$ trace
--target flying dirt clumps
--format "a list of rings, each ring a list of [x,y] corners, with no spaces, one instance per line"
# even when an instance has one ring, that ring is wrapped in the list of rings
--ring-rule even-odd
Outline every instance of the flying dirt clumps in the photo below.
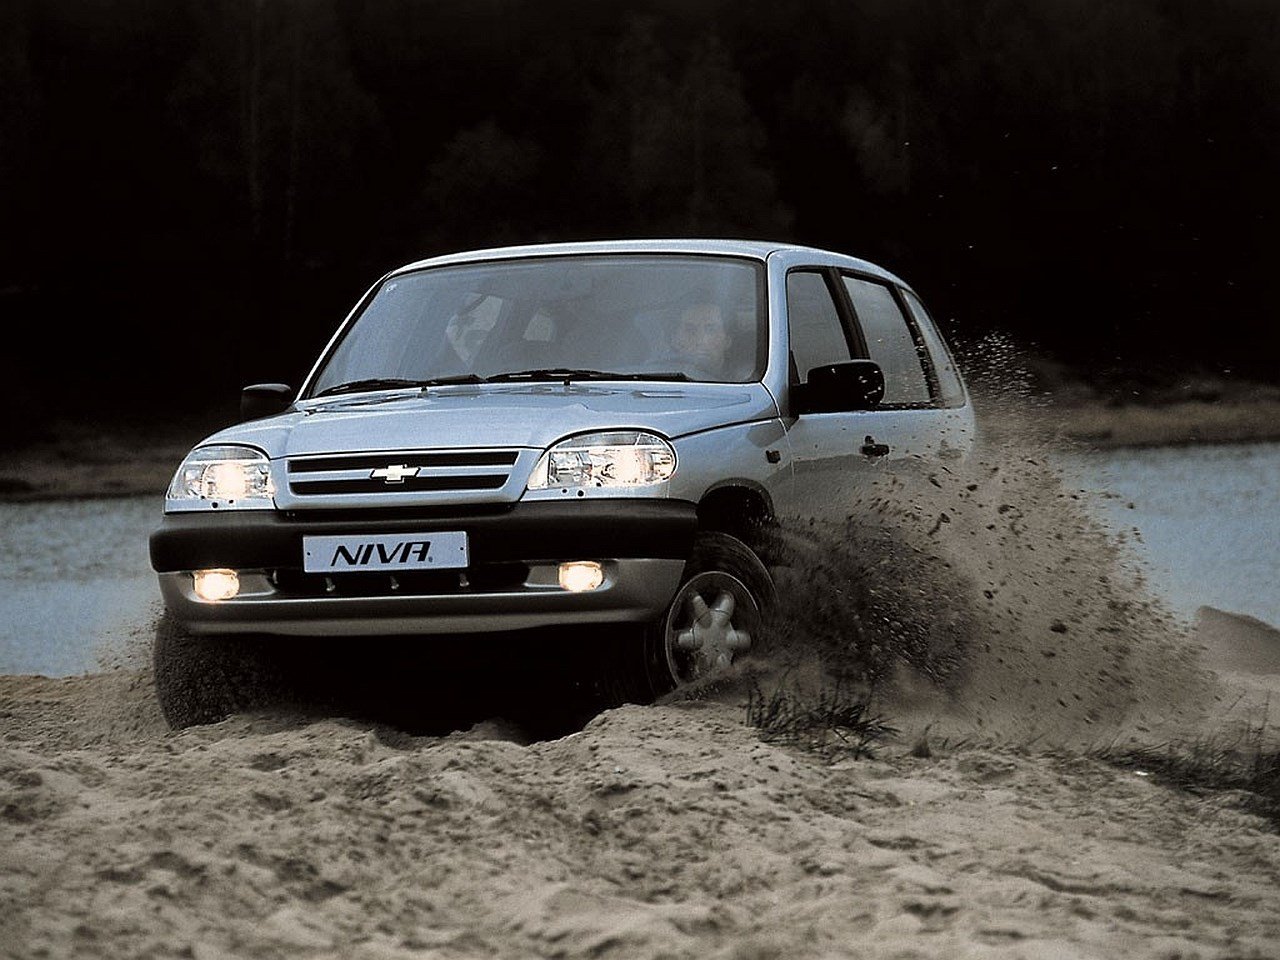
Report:
[[[1144,740],[1191,728],[1210,713],[1217,691],[1212,674],[1199,666],[1189,629],[1148,592],[1139,561],[1091,514],[1089,497],[1065,484],[1048,451],[1029,434],[1008,430],[1002,437],[987,437],[969,457],[938,463],[890,461],[848,508],[845,522],[784,526],[771,537],[780,602],[770,641],[757,651],[757,685],[788,685],[813,695],[836,686],[870,699],[909,736],[928,729],[940,737],[1080,747],[1125,738]]]

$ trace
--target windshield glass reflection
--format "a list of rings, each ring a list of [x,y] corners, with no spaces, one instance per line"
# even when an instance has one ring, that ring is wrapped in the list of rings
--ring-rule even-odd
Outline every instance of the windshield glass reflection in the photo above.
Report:
[[[763,265],[746,259],[638,255],[541,258],[422,270],[388,279],[341,338],[309,388],[308,395],[449,381],[639,378],[741,383],[758,377],[764,358]]]

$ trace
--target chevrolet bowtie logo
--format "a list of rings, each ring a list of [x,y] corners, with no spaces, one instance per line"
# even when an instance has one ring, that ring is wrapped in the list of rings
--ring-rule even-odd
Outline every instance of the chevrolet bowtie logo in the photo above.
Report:
[[[420,467],[411,467],[405,464],[389,465],[384,468],[374,469],[369,476],[374,479],[381,478],[388,484],[401,483],[408,477],[417,477]]]

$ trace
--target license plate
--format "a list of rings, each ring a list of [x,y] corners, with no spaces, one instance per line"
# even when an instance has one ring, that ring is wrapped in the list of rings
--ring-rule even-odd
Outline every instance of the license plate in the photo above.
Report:
[[[308,536],[303,538],[304,571],[320,573],[385,571],[465,568],[468,563],[468,542],[466,532],[434,532],[385,535]]]

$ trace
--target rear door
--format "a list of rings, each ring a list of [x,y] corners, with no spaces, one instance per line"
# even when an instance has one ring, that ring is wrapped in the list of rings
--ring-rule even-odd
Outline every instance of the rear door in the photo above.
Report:
[[[884,419],[885,442],[901,444],[904,457],[932,466],[970,450],[973,440],[973,414],[955,362],[917,295],[902,286],[848,271],[841,271],[841,282],[866,351],[865,356],[879,364],[885,375],[885,396],[878,409],[893,416]]]

